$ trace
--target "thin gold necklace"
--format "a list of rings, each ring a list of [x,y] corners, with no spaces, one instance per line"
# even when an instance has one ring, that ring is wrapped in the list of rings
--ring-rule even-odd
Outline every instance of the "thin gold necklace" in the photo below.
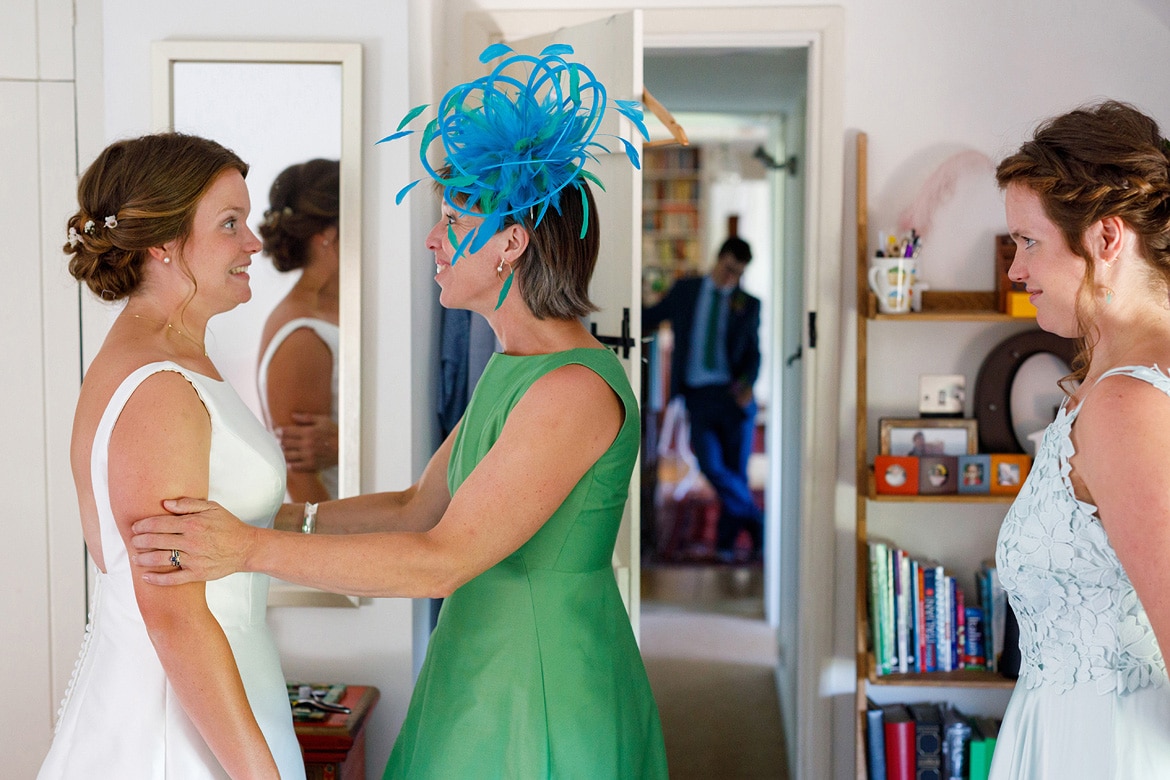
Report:
[[[188,334],[175,327],[168,321],[160,321],[149,318],[143,317],[137,314],[132,314],[131,316],[138,319],[158,325],[163,325],[189,341],[196,346],[202,351],[204,357],[207,357],[206,347]]]

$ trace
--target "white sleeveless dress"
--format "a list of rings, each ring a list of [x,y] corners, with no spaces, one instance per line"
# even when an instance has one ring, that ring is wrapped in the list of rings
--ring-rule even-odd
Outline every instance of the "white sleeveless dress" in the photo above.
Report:
[[[208,411],[211,423],[209,497],[252,525],[269,527],[284,495],[284,472],[279,446],[229,385],[168,362],[154,362],[135,370],[115,391],[97,427],[91,453],[91,474],[107,573],[98,572],[83,646],[59,714],[53,742],[38,778],[118,778],[122,780],[190,780],[228,777],[185,712],[168,681],[138,610],[126,549],[111,512],[108,483],[108,448],[112,430],[129,397],[148,376],[163,370],[177,371],[190,381]],[[206,584],[207,603],[230,643],[250,704],[284,780],[303,780],[305,772],[277,650],[266,624],[268,576],[242,572]]]
[[[264,351],[259,362],[257,382],[260,402],[266,424],[272,429],[273,425],[267,402],[267,382],[269,365],[275,353],[291,333],[302,328],[307,328],[313,331],[329,348],[332,358],[331,391],[331,418],[334,423],[338,422],[338,397],[339,375],[338,355],[339,351],[339,326],[320,319],[306,317],[292,320],[285,324],[276,332]],[[338,498],[338,467],[335,465],[318,473],[331,499]]]
[[[1076,500],[1069,477],[1074,449],[1069,434],[1080,407],[1069,410],[1063,407],[1044,435],[1033,466],[999,533],[996,557],[998,573],[1019,622],[1021,671],[994,748],[991,778],[998,780],[1090,779],[1095,780],[1154,780],[1170,777],[1170,685],[1165,664],[1146,613],[1090,504]],[[1123,367],[1102,375],[1122,374],[1144,380],[1170,395],[1170,378],[1155,367]]]

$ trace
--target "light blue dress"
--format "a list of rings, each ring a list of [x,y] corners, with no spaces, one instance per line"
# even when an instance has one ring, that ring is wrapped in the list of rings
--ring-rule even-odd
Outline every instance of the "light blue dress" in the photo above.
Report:
[[[1155,780],[1170,777],[1170,681],[1147,614],[1095,514],[1096,508],[1075,498],[1069,476],[1073,445],[1069,435],[1080,408],[1062,409],[1045,433],[1031,471],[1000,530],[996,555],[998,572],[1019,624],[1022,669],[996,742],[991,771],[992,780],[1027,779]],[[1108,372],[1101,377],[1120,374],[1146,381],[1170,395],[1170,378],[1155,367],[1123,367]]]

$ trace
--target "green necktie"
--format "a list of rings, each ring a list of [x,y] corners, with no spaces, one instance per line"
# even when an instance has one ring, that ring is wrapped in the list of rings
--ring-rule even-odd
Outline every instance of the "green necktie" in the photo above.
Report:
[[[715,370],[717,366],[718,332],[719,319],[722,297],[719,288],[713,286],[706,326],[706,335],[702,365],[707,370]]]

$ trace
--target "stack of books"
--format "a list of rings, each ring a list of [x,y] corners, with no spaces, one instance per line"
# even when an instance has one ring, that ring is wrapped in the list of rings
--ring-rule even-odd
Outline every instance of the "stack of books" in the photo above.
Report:
[[[967,717],[948,704],[925,703],[877,705],[870,701],[867,713],[866,739],[868,776],[870,780],[987,780],[1000,722],[986,717]]]
[[[979,598],[971,600],[951,574],[938,562],[913,557],[904,550],[886,541],[872,539],[869,543],[869,620],[876,675],[955,671],[967,669],[996,671],[1003,651],[1004,621],[1007,603],[992,561],[986,561],[975,575]]]

